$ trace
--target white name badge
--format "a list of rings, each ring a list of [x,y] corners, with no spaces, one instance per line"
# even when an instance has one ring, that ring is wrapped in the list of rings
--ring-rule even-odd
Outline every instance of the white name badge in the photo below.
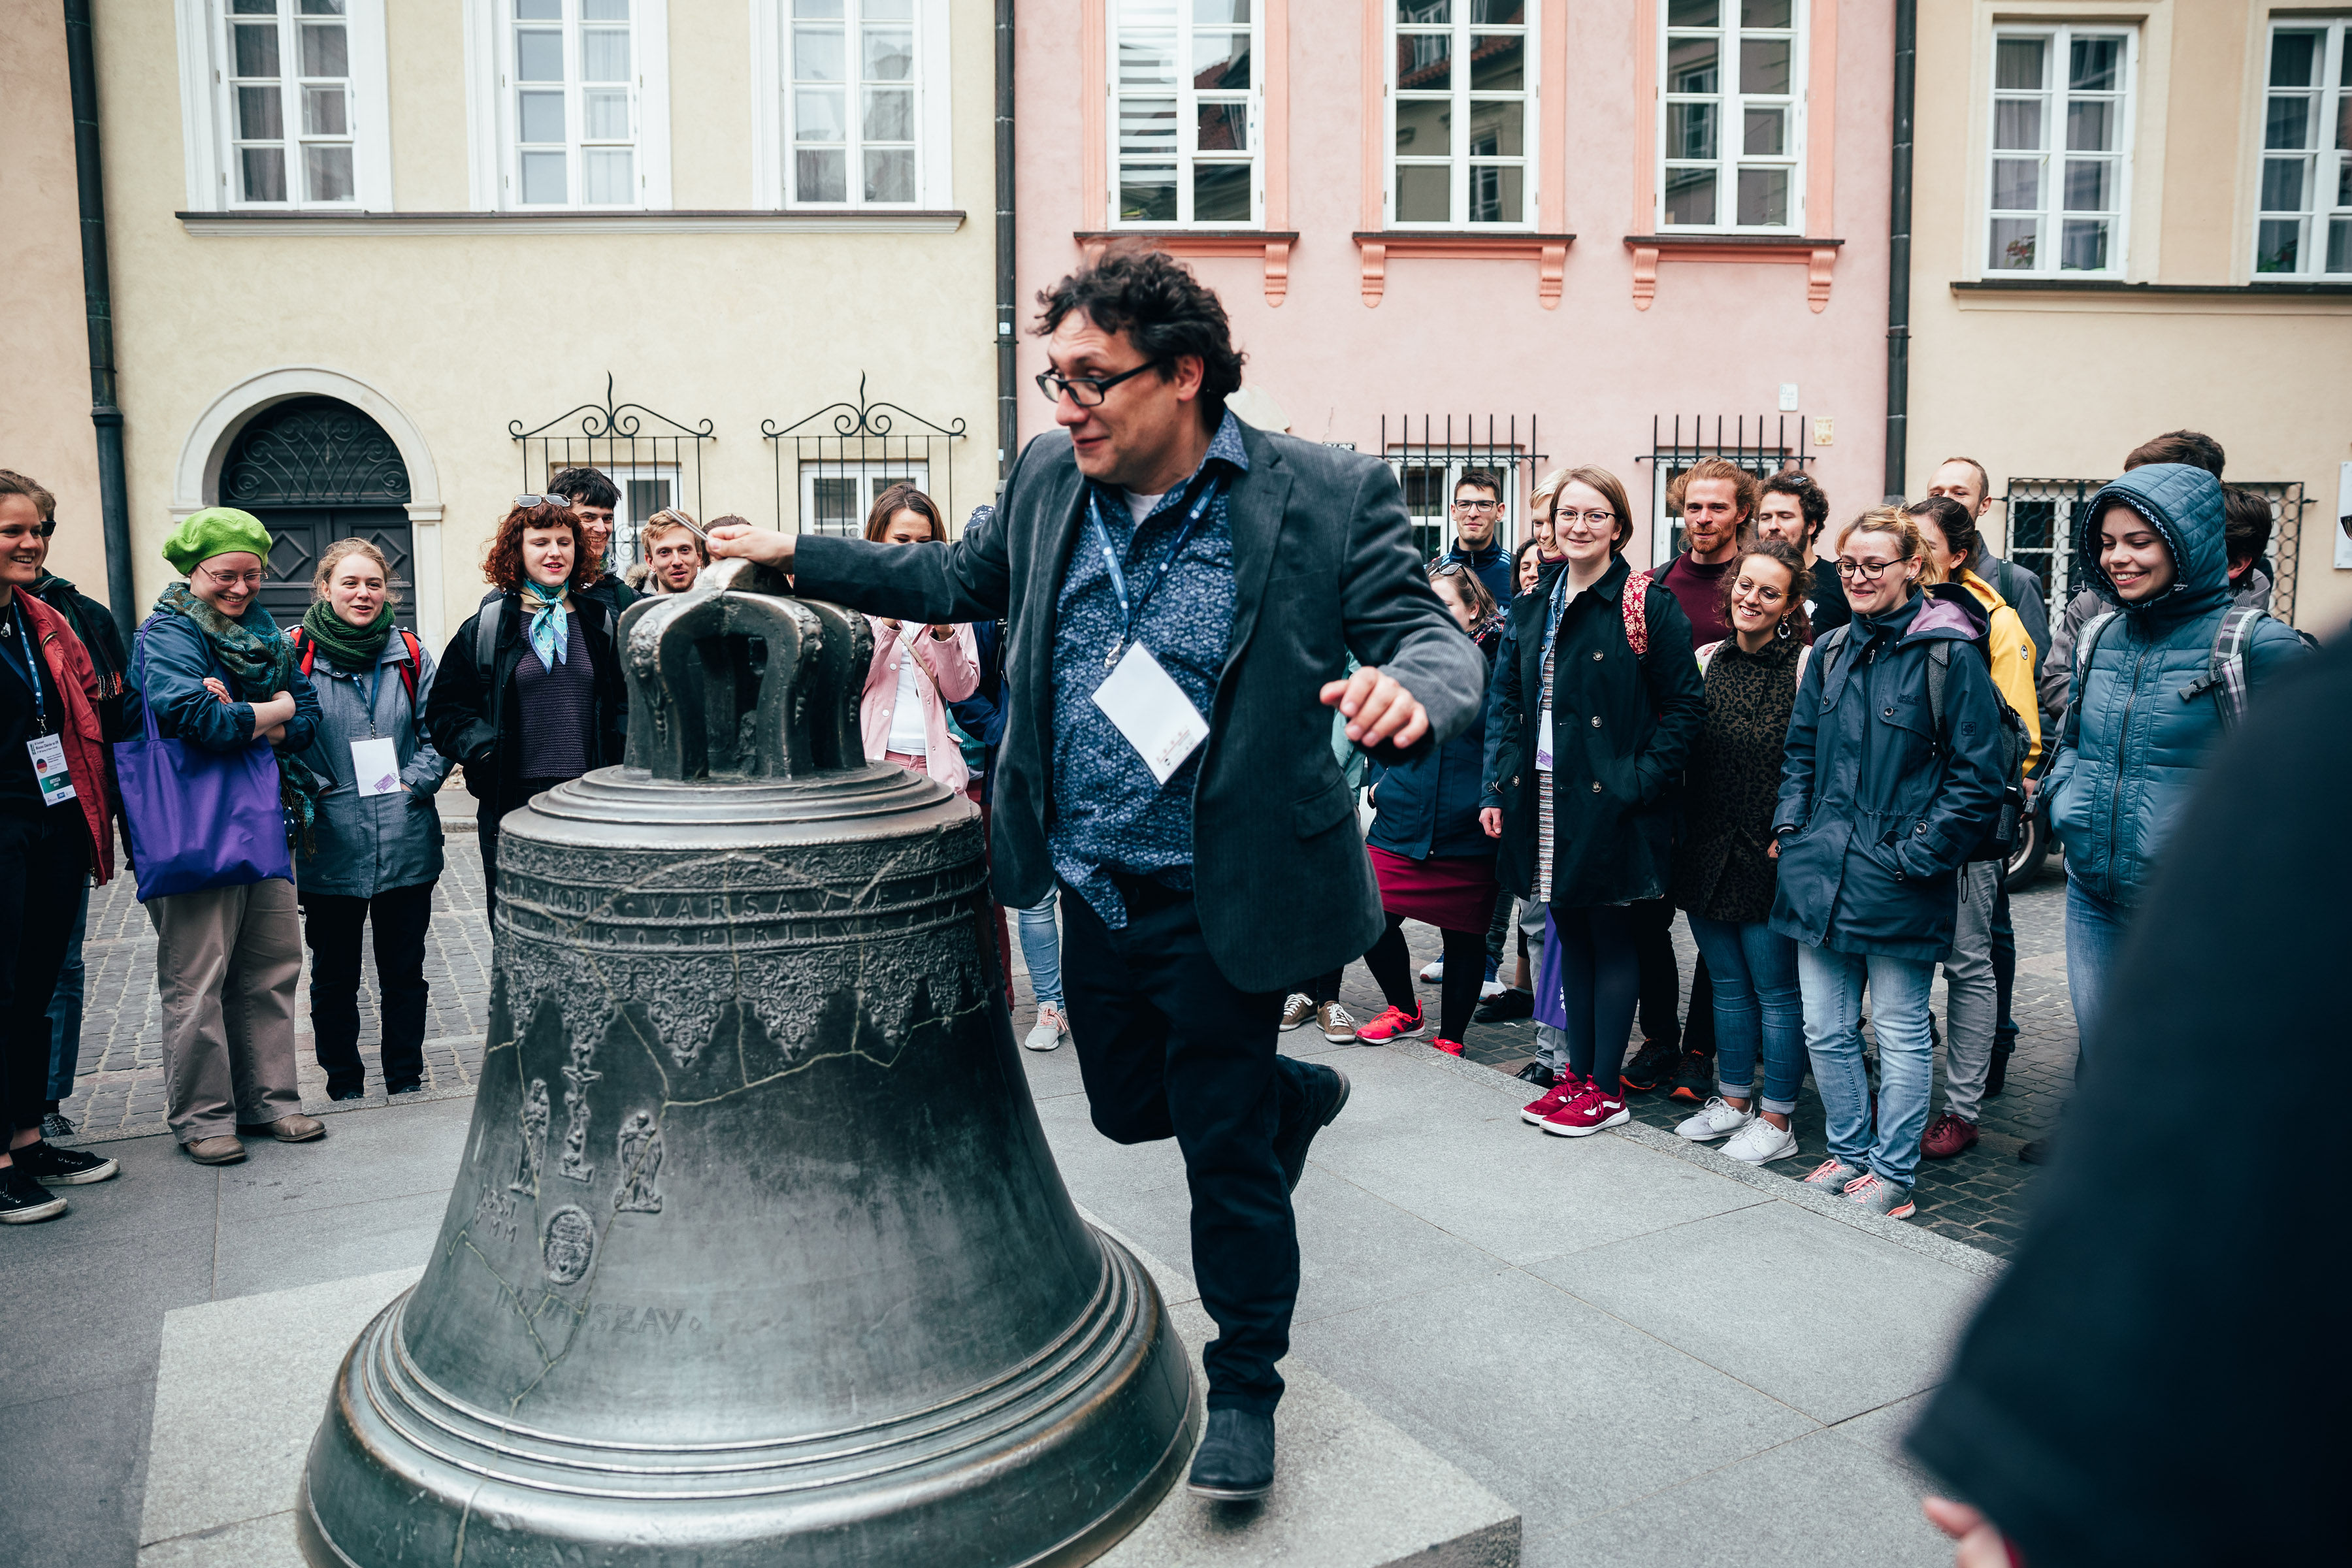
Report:
[[[1536,753],[1536,766],[1538,771],[1547,772],[1553,771],[1553,716],[1551,709],[1546,706],[1540,711]]]
[[[394,794],[402,788],[395,742],[390,737],[350,742],[358,795],[362,798]]]
[[[1158,783],[1164,784],[1207,736],[1209,724],[1160,663],[1139,644],[1131,646],[1092,696],[1095,701],[1150,768]]]
[[[76,794],[59,735],[43,735],[32,738],[26,743],[43,805],[51,805],[76,799]]]

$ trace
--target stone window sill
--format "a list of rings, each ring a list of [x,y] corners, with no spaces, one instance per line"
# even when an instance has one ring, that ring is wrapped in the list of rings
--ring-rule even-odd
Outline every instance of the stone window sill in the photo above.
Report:
[[[1808,269],[1807,304],[1813,313],[1824,311],[1831,294],[1832,268],[1843,239],[1770,235],[1713,234],[1649,234],[1624,237],[1623,244],[1633,251],[1634,262],[1633,300],[1637,310],[1647,310],[1654,299],[1658,267],[1663,262],[1804,265]]]
[[[1278,309],[1286,297],[1288,258],[1299,237],[1297,232],[1253,229],[1203,229],[1133,227],[1115,230],[1078,231],[1073,235],[1089,262],[1097,259],[1110,244],[1122,240],[1140,240],[1177,257],[1259,258],[1262,261],[1264,295],[1269,307]]]
[[[306,212],[245,209],[232,212],[174,214],[190,236],[206,237],[440,236],[491,233],[548,235],[770,233],[951,233],[962,226],[966,215],[960,210],[639,210],[516,212]]]
[[[1513,260],[1533,259],[1538,263],[1538,295],[1543,309],[1555,310],[1559,303],[1566,251],[1576,237],[1568,233],[1544,234],[1517,231],[1486,233],[1461,231],[1389,230],[1356,232],[1352,237],[1360,251],[1360,292],[1366,308],[1377,308],[1384,294],[1387,262],[1399,258]]]

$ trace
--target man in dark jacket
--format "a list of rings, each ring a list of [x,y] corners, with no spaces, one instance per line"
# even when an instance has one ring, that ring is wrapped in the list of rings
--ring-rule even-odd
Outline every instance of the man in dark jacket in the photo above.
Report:
[[[1479,578],[1497,605],[1508,605],[1516,591],[1511,582],[1512,563],[1499,539],[1505,484],[1502,476],[1487,468],[1467,468],[1455,482],[1451,508],[1455,539],[1440,560],[1459,563]]]
[[[1290,1198],[1314,1136],[1345,1104],[1345,1078],[1275,1050],[1285,993],[1369,949],[1384,924],[1349,792],[1332,752],[1328,705],[1348,716],[1349,738],[1381,757],[1414,753],[1467,725],[1482,693],[1486,663],[1427,585],[1394,475],[1380,461],[1245,427],[1223,408],[1241,375],[1223,307],[1179,264],[1157,251],[1117,251],[1041,295],[1051,371],[1039,378],[1063,430],[1028,444],[1007,479],[998,514],[945,549],[737,530],[714,537],[714,554],[748,556],[796,572],[798,592],[876,614],[931,622],[1006,620],[1011,712],[993,784],[992,876],[999,902],[1026,909],[1061,884],[1070,1023],[1097,1128],[1120,1142],[1178,1137],[1192,1188],[1194,1275],[1220,1336],[1206,1348],[1208,1428],[1191,1473],[1194,1491],[1219,1499],[1261,1498],[1273,1483],[1273,1419],[1299,1268]],[[1364,667],[1339,680],[1351,652]]]
[[[1969,564],[2017,613],[2035,647],[2037,662],[2047,656],[2052,642],[2045,587],[2037,574],[1979,547]],[[1953,457],[1940,463],[1931,477],[1927,495],[1948,497],[1969,510],[1971,519],[1980,524],[1990,507],[1989,477],[1982,464],[1970,457]]]

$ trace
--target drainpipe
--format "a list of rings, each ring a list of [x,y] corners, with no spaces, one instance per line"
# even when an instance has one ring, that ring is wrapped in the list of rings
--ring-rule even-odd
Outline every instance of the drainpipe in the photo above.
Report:
[[[1017,425],[1015,407],[1017,343],[1014,215],[1014,0],[995,0],[995,79],[996,99],[994,134],[995,176],[996,319],[999,486],[1015,457]]]
[[[131,563],[122,415],[118,405],[96,84],[89,0],[65,0],[64,8],[75,149],[92,401],[97,449],[103,545],[107,562],[108,597],[126,647],[139,620]]]
[[[1894,87],[1888,302],[1885,500],[1894,502],[1904,498],[1906,471],[1907,404],[1916,0],[1896,0],[1895,15]]]

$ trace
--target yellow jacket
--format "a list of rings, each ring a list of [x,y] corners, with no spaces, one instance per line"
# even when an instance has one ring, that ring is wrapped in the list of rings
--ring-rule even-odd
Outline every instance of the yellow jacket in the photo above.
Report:
[[[2036,685],[2034,647],[2020,616],[1996,590],[1971,571],[1963,570],[1958,579],[1979,600],[1989,614],[1991,675],[1998,690],[2021,720],[2030,740],[2025,766],[2030,773],[2039,757],[2042,744]]]

